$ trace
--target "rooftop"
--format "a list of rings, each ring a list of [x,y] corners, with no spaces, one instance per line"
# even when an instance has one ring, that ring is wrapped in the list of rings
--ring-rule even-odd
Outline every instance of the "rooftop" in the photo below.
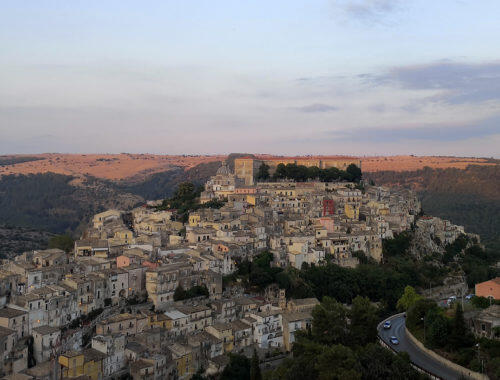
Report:
[[[41,335],[48,335],[53,333],[60,332],[60,329],[55,327],[48,326],[46,325],[47,326],[42,326],[34,328],[31,330]]]
[[[8,307],[4,307],[6,308],[0,309],[0,318],[12,318],[27,314],[27,312],[22,310],[15,309]]]

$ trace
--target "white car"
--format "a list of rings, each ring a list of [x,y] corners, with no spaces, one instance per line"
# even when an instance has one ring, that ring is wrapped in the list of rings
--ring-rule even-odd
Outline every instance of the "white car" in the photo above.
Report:
[[[384,329],[390,329],[391,327],[391,323],[390,321],[386,321],[383,326]]]
[[[393,336],[390,337],[390,342],[394,345],[398,345],[399,343],[399,339],[398,341],[397,337]]]

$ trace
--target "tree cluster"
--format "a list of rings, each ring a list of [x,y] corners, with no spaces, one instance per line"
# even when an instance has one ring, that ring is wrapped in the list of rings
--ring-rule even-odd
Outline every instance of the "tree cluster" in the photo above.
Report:
[[[77,230],[83,221],[87,221],[95,214],[112,205],[117,208],[127,207],[131,206],[130,200],[136,198],[117,190],[111,182],[86,176],[79,186],[73,186],[74,176],[49,173],[22,175],[6,175],[0,177],[0,219],[3,223],[14,226],[27,227],[39,230],[60,234],[70,233]]]
[[[180,284],[175,290],[174,295],[174,301],[178,301],[192,298],[202,296],[207,297],[209,296],[209,292],[206,286],[199,286],[197,285],[192,287],[186,291]]]
[[[415,292],[415,289],[411,286],[406,286],[403,294],[401,298],[398,300],[397,305],[397,309],[400,311],[406,311],[412,307],[415,303],[422,299],[423,299],[423,297]]]
[[[327,297],[313,310],[313,318],[312,329],[296,334],[296,341],[293,346],[293,359],[288,359],[279,367],[268,374],[267,378],[272,380],[301,379],[392,379],[402,378],[417,379],[423,378],[410,365],[408,357],[396,355],[376,344],[377,332],[376,328],[379,317],[377,308],[371,304],[368,299],[359,296],[354,299],[350,310],[334,299]]]
[[[453,243],[445,245],[445,253],[442,258],[442,263],[449,266],[458,265],[465,273],[467,281],[469,287],[473,287],[477,283],[485,281],[498,276],[500,272],[494,265],[500,260],[500,251],[496,251],[491,249],[486,249],[479,245],[475,239],[462,234]]]
[[[235,379],[242,380],[262,380],[262,376],[259,365],[259,360],[255,348],[253,354],[251,361],[246,357],[242,355],[234,354],[229,354],[229,363],[224,369],[220,377],[220,380],[231,380]]]
[[[41,157],[18,156],[0,156],[0,166],[6,166],[13,165],[21,163],[34,161],[43,160],[43,158]]]
[[[282,268],[272,267],[271,263],[273,260],[273,254],[268,251],[264,251],[253,258],[251,262],[247,259],[244,260],[237,263],[238,267],[236,275],[244,280],[245,284],[250,288],[255,288],[262,291],[269,285],[276,282],[277,275],[284,270]]]
[[[495,300],[491,298],[482,297],[474,296],[471,300],[472,305],[477,308],[484,309],[485,309],[492,305],[500,305],[500,300]]]
[[[271,176],[269,172],[269,166],[263,163],[259,168],[256,177],[258,181],[277,180],[284,179],[302,182],[309,180],[319,180],[323,182],[329,182],[342,180],[352,182],[359,182],[362,177],[361,169],[354,164],[349,165],[345,171],[334,167],[325,169],[321,169],[315,166],[308,167],[303,165],[291,164],[286,164],[280,163],[277,167],[275,173]]]
[[[380,301],[387,308],[387,312],[395,311],[397,302],[407,285],[415,287],[427,287],[431,278],[434,282],[446,274],[447,270],[425,262],[417,261],[402,251],[409,245],[410,235],[403,234],[391,239],[384,241],[384,255],[386,262],[381,265],[368,259],[355,268],[341,267],[330,261],[317,265],[311,265],[304,263],[301,269],[289,268],[284,269],[270,266],[273,259],[271,252],[265,252],[254,258],[253,262],[246,260],[237,263],[238,269],[235,275],[230,278],[240,277],[244,284],[255,289],[260,290],[273,283],[277,283],[281,289],[285,289],[288,298],[299,298],[316,297],[320,299],[325,296],[333,297],[341,302],[350,303],[358,295],[366,297],[373,301]]]
[[[467,327],[464,319],[462,307],[460,303],[456,304],[453,317],[449,317],[445,314],[444,309],[439,308],[434,300],[422,299],[414,303],[407,311],[406,325],[409,330],[420,336],[423,332],[424,343],[431,348],[439,348],[451,352],[455,352],[466,353],[475,343],[475,339]]]
[[[63,250],[67,253],[69,253],[74,247],[74,241],[70,234],[64,234],[62,235],[57,235],[50,238],[49,241],[48,247],[51,248],[57,248]]]
[[[158,208],[159,210],[172,209],[176,209],[178,219],[184,223],[187,222],[189,216],[189,212],[204,208],[221,208],[226,202],[219,200],[214,200],[201,204],[199,202],[200,195],[203,190],[203,186],[196,186],[190,182],[184,182],[179,184],[172,197],[165,199]]]

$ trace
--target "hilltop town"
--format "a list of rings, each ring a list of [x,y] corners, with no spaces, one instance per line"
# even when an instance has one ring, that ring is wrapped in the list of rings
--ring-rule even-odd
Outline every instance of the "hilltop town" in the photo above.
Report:
[[[234,173],[224,161],[199,193],[191,183],[181,184],[172,199],[153,200],[130,210],[108,210],[93,216],[79,239],[66,251],[56,248],[24,252],[11,260],[5,260],[0,271],[0,351],[0,372],[4,375],[22,373],[29,378],[44,379],[85,376],[92,379],[128,378],[139,379],[187,379],[198,373],[213,375],[221,373],[229,361],[227,353],[241,353],[251,358],[255,351],[264,363],[283,358],[291,351],[297,331],[311,328],[313,308],[320,303],[316,297],[293,297],[267,273],[287,268],[301,269],[331,263],[343,268],[357,268],[362,262],[383,263],[383,241],[415,228],[432,236],[437,245],[452,244],[467,232],[461,227],[435,217],[419,218],[422,205],[412,190],[384,188],[361,180],[360,161],[347,158],[332,160],[243,158],[235,159]],[[243,268],[252,264],[264,269],[245,279]],[[479,236],[468,235],[478,242]]]

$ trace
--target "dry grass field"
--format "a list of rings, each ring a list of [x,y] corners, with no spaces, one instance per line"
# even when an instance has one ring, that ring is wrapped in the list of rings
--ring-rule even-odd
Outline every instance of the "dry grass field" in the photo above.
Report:
[[[135,179],[141,179],[150,174],[169,170],[176,167],[190,169],[202,163],[224,160],[227,156],[221,155],[199,156],[186,156],[139,154],[54,154],[24,155],[17,157],[31,157],[38,158],[38,160],[0,166],[0,175],[17,174],[30,174],[51,172],[61,174],[78,176],[87,175],[110,180]],[[496,165],[487,159],[477,158],[443,157],[427,156],[423,157],[415,156],[392,156],[380,157],[361,157],[363,172],[374,172],[391,170],[396,171],[410,171],[421,169],[426,166],[433,168],[454,168],[465,169],[469,164],[482,165]],[[347,158],[344,156],[328,156],[328,158]],[[258,155],[257,157],[268,158],[273,157],[268,155]],[[17,156],[9,156],[10,159]]]

